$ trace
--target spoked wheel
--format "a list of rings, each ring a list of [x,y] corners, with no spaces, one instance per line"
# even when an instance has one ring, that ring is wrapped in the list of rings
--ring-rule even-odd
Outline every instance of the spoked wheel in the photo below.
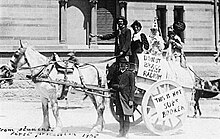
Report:
[[[132,117],[130,117],[130,125],[133,126],[138,124],[142,121],[141,106],[135,103],[134,106],[134,113]],[[119,117],[120,116],[116,115],[116,106],[115,101],[114,99],[110,99],[110,109],[113,116],[117,121],[119,121]]]
[[[159,135],[169,135],[174,133],[179,129],[181,128],[187,116],[187,108],[188,108],[186,99],[183,90],[181,86],[175,82],[170,80],[162,80],[153,84],[146,92],[143,98],[142,103],[142,112],[144,121],[148,129],[152,132]]]

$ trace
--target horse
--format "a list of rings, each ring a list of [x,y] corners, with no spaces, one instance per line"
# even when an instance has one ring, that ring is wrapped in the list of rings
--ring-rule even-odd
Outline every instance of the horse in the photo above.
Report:
[[[43,122],[39,129],[47,130],[50,129],[49,116],[48,105],[49,101],[51,102],[52,112],[53,110],[53,115],[56,121],[56,125],[53,132],[60,133],[62,128],[62,123],[59,114],[57,95],[58,84],[47,82],[42,82],[35,79],[40,78],[40,79],[57,80],[64,80],[64,76],[68,81],[80,84],[83,86],[89,85],[100,86],[99,81],[99,77],[106,77],[98,74],[104,73],[99,70],[88,64],[84,64],[87,66],[80,66],[78,67],[68,62],[68,70],[72,68],[72,72],[65,74],[60,73],[55,67],[55,63],[58,63],[62,65],[66,65],[60,61],[58,62],[54,62],[53,58],[48,58],[41,54],[37,51],[24,43],[24,46],[20,40],[20,46],[16,52],[13,55],[9,63],[11,71],[15,72],[26,64],[31,71],[31,79],[35,82],[36,86],[36,90],[40,93],[42,105],[43,117]],[[103,115],[105,107],[104,102],[105,104],[105,98],[102,96],[92,94],[88,94],[94,105],[96,109],[98,115],[96,123],[91,130],[90,133],[97,133],[102,131],[104,126],[104,119]],[[99,94],[104,92],[96,91]],[[104,82],[101,86],[105,86]],[[93,89],[88,91],[94,91]]]
[[[194,106],[194,113],[193,117],[196,118],[197,116],[197,114],[199,114],[200,117],[202,115],[202,111],[201,113],[199,102],[200,98],[212,98],[218,95],[220,90],[220,79],[216,79],[218,80],[210,80],[212,81],[206,80],[198,80],[196,86],[199,87],[195,89],[194,98],[195,103]],[[198,113],[196,112],[198,111]]]

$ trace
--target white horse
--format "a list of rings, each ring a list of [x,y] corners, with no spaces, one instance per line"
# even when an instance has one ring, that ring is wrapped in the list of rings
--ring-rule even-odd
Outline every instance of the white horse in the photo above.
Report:
[[[62,125],[59,114],[58,105],[57,94],[58,84],[51,83],[47,82],[39,82],[34,79],[38,79],[36,78],[51,80],[51,81],[64,80],[64,74],[60,74],[55,67],[54,69],[55,65],[53,61],[50,65],[51,59],[44,56],[34,49],[28,46],[23,45],[20,42],[20,47],[14,54],[11,59],[9,63],[11,70],[15,72],[24,65],[27,64],[31,71],[31,76],[33,80],[36,84],[36,89],[40,94],[42,103],[43,117],[43,122],[40,129],[48,130],[50,127],[49,118],[48,103],[50,100],[52,109],[56,122],[56,126],[53,131],[57,133],[61,133]],[[83,86],[90,85],[100,86],[99,81],[98,81],[100,77],[105,77],[100,75],[102,73],[92,66],[81,67],[77,67],[71,64],[72,74],[66,74],[65,78],[69,81],[79,84]],[[95,133],[103,131],[104,122],[103,113],[105,108],[104,104],[106,99],[102,96],[92,94],[88,94],[92,101],[96,109],[98,115],[96,123],[90,132],[91,133]],[[96,91],[98,93],[104,93],[101,91]],[[87,90],[84,88],[87,91],[95,91],[93,90]],[[71,65],[68,63],[68,67]],[[104,83],[101,85],[105,85],[105,81]],[[64,63],[59,63],[62,64]]]

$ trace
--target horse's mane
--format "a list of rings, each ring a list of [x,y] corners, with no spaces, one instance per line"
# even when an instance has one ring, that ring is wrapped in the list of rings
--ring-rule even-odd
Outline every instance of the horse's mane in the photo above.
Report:
[[[41,65],[46,63],[47,61],[47,57],[45,57],[45,56],[41,54],[37,51],[31,47],[26,47],[26,50],[25,55],[31,67],[33,67]]]

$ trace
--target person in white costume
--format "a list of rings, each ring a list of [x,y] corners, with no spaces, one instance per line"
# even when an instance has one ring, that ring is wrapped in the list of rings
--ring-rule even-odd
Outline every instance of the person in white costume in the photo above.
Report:
[[[158,29],[157,18],[155,17],[154,19],[152,28],[150,28],[151,32],[149,36],[147,37],[149,44],[149,50],[150,54],[158,56],[162,56],[162,51],[164,48],[165,47],[164,44],[165,43],[162,37],[163,36],[160,36]]]

